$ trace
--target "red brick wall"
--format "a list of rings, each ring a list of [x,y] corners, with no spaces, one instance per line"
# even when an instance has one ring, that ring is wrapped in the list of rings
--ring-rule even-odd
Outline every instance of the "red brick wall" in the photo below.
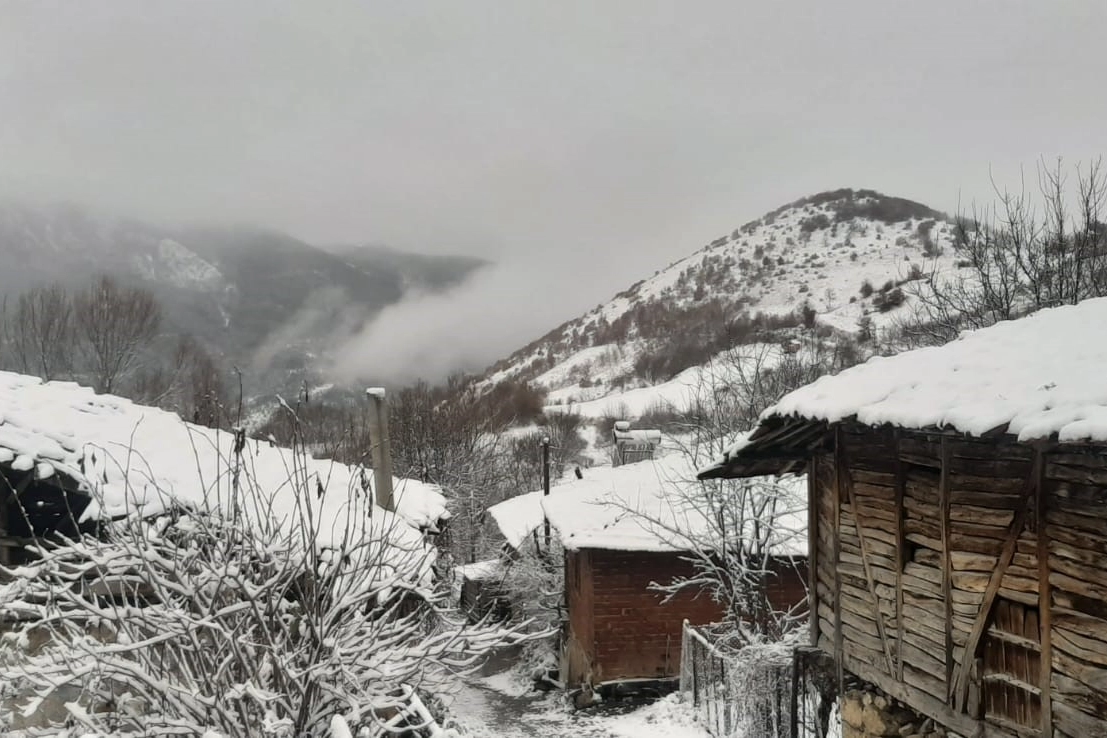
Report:
[[[720,620],[724,612],[707,594],[682,593],[666,604],[661,604],[662,595],[649,589],[650,581],[667,582],[678,576],[693,574],[692,564],[682,561],[678,553],[659,553],[589,550],[580,552],[568,552],[567,561],[567,599],[569,607],[570,641],[578,644],[577,652],[591,661],[591,668],[578,657],[569,664],[565,676],[568,686],[575,686],[590,677],[593,683],[624,679],[678,676],[680,667],[682,624],[685,619],[696,625]],[[798,573],[790,567],[780,566],[781,575],[776,578],[768,596],[778,609],[785,609],[805,600],[806,566],[800,566]]]
[[[594,682],[622,679],[667,677],[679,675],[682,624],[685,619],[697,624],[717,621],[723,612],[706,592],[698,597],[684,592],[668,604],[661,605],[662,595],[649,590],[650,581],[667,582],[678,576],[692,574],[692,566],[674,553],[656,553],[591,550],[590,555],[593,603],[592,626],[594,640],[592,678]]]
[[[808,570],[806,557],[795,560],[781,559],[773,561],[767,568],[776,575],[769,579],[767,587],[767,598],[775,610],[785,612],[798,604],[802,604],[801,613],[807,613],[807,590]]]

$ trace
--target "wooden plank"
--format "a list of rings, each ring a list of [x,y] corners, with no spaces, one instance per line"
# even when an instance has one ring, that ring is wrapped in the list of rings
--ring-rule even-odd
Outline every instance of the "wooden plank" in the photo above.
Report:
[[[890,474],[885,472],[879,472],[863,469],[855,469],[853,472],[855,483],[863,483],[868,485],[883,486],[890,488],[894,485],[894,474]]]
[[[1103,691],[1091,688],[1080,681],[1058,672],[1052,674],[1051,691],[1056,694],[1057,701],[1068,704],[1103,721],[1107,721],[1107,696]]]
[[[1094,736],[1102,736],[1104,732],[1104,723],[1089,715],[1062,702],[1058,702],[1052,707],[1057,728],[1069,735],[1090,738]]]
[[[938,503],[940,518],[940,552],[942,557],[941,580],[941,598],[944,604],[945,625],[944,672],[944,683],[946,690],[946,703],[952,700],[953,649],[954,645],[952,637],[953,624],[952,593],[952,569],[950,545],[950,504],[949,500],[950,484],[950,467],[952,450],[949,440],[943,436],[940,445],[940,456],[941,460],[938,496]],[[958,712],[962,711],[959,706]]]
[[[1040,448],[1035,453],[1033,471],[1026,481],[1022,504],[1008,530],[1008,535],[995,570],[992,574],[964,651],[964,662],[958,671],[955,688],[955,707],[958,712],[964,711],[967,692],[969,670],[967,666],[972,662],[988,622],[988,618],[1005,573],[1015,552],[1018,540],[1025,525],[1032,495],[1039,486],[1043,454]]]
[[[875,586],[864,534],[864,526],[858,522],[857,531],[860,544],[862,564],[868,589],[871,596],[878,634],[887,662],[887,674],[892,675],[897,673],[891,649],[884,625],[884,618],[880,611],[880,601],[875,591]],[[852,487],[852,478],[850,468],[844,454],[840,461],[843,465],[844,475],[843,479],[846,485],[846,492],[849,506],[855,520],[858,519]]]
[[[835,596],[833,606],[834,624],[834,653],[838,694],[842,694],[844,689],[843,649],[842,630],[840,555],[842,493],[843,489],[842,483],[841,424],[836,424],[834,439],[834,536],[833,559],[835,574]]]
[[[997,509],[960,504],[956,505],[951,504],[950,517],[954,523],[967,522],[1002,527],[1009,525],[1014,515],[1013,509]]]
[[[901,431],[897,428],[894,433],[896,449],[896,482],[894,492],[896,523],[896,557],[895,606],[897,626],[898,659],[896,677],[902,682],[904,677],[904,663],[903,650],[905,625],[904,608],[903,571],[907,561],[907,555],[904,522],[905,467],[901,457]]]
[[[1040,689],[1041,719],[1040,727],[1042,738],[1052,738],[1052,693],[1051,686],[1052,664],[1052,595],[1050,581],[1049,539],[1045,522],[1048,510],[1047,496],[1044,490],[1043,478],[1046,463],[1038,463],[1038,477],[1036,481],[1036,500],[1037,504],[1035,516],[1037,539],[1039,614],[1040,669],[1038,684]]]

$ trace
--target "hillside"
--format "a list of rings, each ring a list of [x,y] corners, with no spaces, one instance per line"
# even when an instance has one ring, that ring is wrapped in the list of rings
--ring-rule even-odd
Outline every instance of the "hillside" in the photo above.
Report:
[[[856,335],[864,318],[876,332],[910,308],[910,289],[902,286],[932,270],[955,270],[954,223],[948,216],[919,203],[866,190],[841,189],[810,196],[777,209],[714,240],[695,253],[638,282],[583,315],[560,326],[491,367],[481,381],[489,385],[508,380],[532,382],[548,392],[548,402],[599,414],[602,408],[625,402],[634,412],[652,399],[680,396],[681,372],[693,372],[713,355],[736,344],[765,343],[777,345],[798,334],[805,305],[825,334]]]
[[[194,334],[228,362],[245,369],[253,393],[298,386],[316,356],[342,341],[385,308],[402,300],[411,290],[438,291],[458,285],[484,263],[467,257],[417,255],[380,247],[364,248],[354,246],[328,251],[282,233],[247,227],[167,228],[131,219],[102,217],[73,206],[36,206],[0,201],[0,255],[6,266],[0,273],[0,295],[12,297],[28,287],[55,281],[81,287],[92,274],[109,273],[151,289],[164,306],[171,329]]]

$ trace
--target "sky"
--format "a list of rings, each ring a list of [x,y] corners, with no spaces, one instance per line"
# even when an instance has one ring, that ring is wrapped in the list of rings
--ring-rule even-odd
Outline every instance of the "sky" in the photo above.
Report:
[[[990,200],[992,180],[1011,184],[1040,158],[1087,162],[1105,149],[1102,30],[1107,27],[1107,4],[1096,0],[934,0],[924,3],[853,0],[783,2],[603,0],[420,2],[416,0],[100,0],[92,2],[0,0],[0,195],[79,202],[120,214],[166,222],[246,222],[284,230],[315,243],[376,242],[422,252],[476,254],[498,264],[449,300],[416,299],[361,336],[360,355],[371,356],[388,344],[399,362],[468,363],[493,360],[762,213],[809,193],[846,186],[872,188],[952,212],[965,202]]]

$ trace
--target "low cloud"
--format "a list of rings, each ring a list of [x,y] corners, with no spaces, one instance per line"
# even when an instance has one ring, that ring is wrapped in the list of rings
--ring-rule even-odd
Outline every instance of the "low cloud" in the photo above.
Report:
[[[373,381],[405,385],[421,379],[436,383],[456,370],[476,371],[536,338],[535,325],[556,325],[570,316],[562,315],[565,305],[550,297],[551,284],[560,281],[553,273],[511,264],[503,264],[484,269],[457,289],[437,294],[416,294],[385,310],[333,353],[332,378],[340,382]]]

